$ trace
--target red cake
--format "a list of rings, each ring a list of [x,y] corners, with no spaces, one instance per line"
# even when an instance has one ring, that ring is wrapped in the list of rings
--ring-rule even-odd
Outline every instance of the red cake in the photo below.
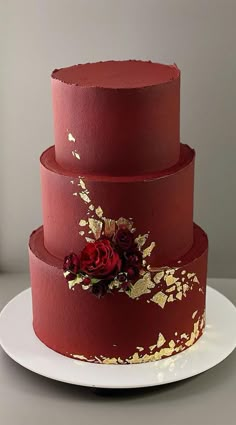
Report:
[[[180,72],[176,65],[134,61],[112,61],[78,65],[52,71],[52,86],[55,144],[41,155],[41,176],[43,217],[44,225],[30,235],[29,250],[33,311],[33,325],[35,333],[42,342],[59,353],[80,360],[110,364],[140,363],[158,360],[179,353],[194,344],[204,331],[208,243],[207,236],[199,226],[193,223],[194,150],[180,142]]]

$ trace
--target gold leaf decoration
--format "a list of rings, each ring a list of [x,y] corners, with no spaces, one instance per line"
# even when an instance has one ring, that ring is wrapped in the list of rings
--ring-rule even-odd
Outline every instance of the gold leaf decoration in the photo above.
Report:
[[[164,276],[164,271],[158,271],[160,272],[156,273],[153,279],[156,284],[160,283],[162,279]]]
[[[103,211],[101,207],[99,207],[101,206],[97,207],[95,211],[96,215],[100,218],[102,218],[103,214]]]
[[[91,201],[87,194],[84,192],[80,192],[79,194],[82,200],[86,203],[90,203]]]
[[[155,284],[152,282],[150,273],[147,272],[141,279],[137,280],[131,288],[131,289],[128,293],[129,296],[134,299],[139,297],[144,294],[150,293],[151,291],[149,290],[155,287]]]
[[[105,218],[104,221],[104,233],[106,237],[112,237],[115,232],[116,228],[116,224],[115,220],[109,219],[110,218]]]
[[[91,243],[95,242],[95,240],[89,237],[85,237],[86,242]]]
[[[84,236],[85,232],[83,231],[81,231],[79,232],[80,236]]]
[[[89,228],[90,228],[95,238],[95,239],[99,239],[101,235],[103,224],[101,221],[91,218],[88,219],[89,224]]]
[[[146,243],[148,236],[148,234],[143,234],[145,235],[138,235],[140,236],[136,237],[135,242],[138,246],[138,247],[140,250],[145,243]]]
[[[174,286],[169,287],[167,290],[166,288],[166,293],[169,293],[174,292],[176,287]]]
[[[86,220],[82,219],[81,219],[79,223],[79,226],[83,227],[87,225],[88,223]]]
[[[95,208],[93,204],[92,203],[89,207],[89,208],[92,212]]]
[[[86,190],[86,186],[83,180],[80,178],[79,182],[79,186],[84,190]]]
[[[80,156],[78,152],[76,151],[72,151],[72,155],[78,159],[79,160],[80,160]]]
[[[73,142],[75,142],[76,141],[72,134],[70,133],[68,133],[68,141]]]
[[[165,344],[166,340],[161,332],[160,331],[158,338],[156,346],[157,344],[157,348],[159,348],[163,346]]]
[[[142,351],[144,350],[144,347],[141,347],[137,346],[136,349],[141,352]]]
[[[167,286],[172,286],[174,284],[178,281],[178,278],[174,277],[171,273],[171,275],[166,275],[165,278],[164,277]]]
[[[176,298],[181,301],[182,299],[182,294],[183,296],[182,292],[178,292],[176,295]]]
[[[171,340],[169,343],[169,347],[172,348],[174,348],[176,344],[175,344],[174,340]]]
[[[125,218],[121,217],[116,221],[117,226],[119,227],[123,226],[127,227],[131,232],[133,226],[133,222]]]
[[[194,319],[197,314],[198,310],[196,310],[192,315],[192,319]]]
[[[152,301],[157,304],[162,308],[164,308],[166,302],[168,297],[167,297],[166,293],[165,295],[162,291],[160,291],[154,295],[151,299],[151,301]]]
[[[144,249],[143,252],[143,258],[147,258],[145,257],[150,256],[153,250],[156,245],[155,242],[151,242],[150,246]]]
[[[170,302],[174,302],[174,298],[172,293],[171,296],[170,294],[167,301]]]
[[[152,351],[156,348],[156,344],[149,346],[150,351]]]

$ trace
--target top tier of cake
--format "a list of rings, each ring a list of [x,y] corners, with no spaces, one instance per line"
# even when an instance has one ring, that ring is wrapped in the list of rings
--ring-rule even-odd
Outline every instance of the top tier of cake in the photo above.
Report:
[[[110,61],[73,66],[53,71],[52,76],[52,88],[56,162],[65,169],[84,175],[127,176],[131,175],[146,176],[170,168],[178,162],[180,149],[179,128],[180,94],[180,70],[174,65],[164,65],[150,62],[134,61]]]

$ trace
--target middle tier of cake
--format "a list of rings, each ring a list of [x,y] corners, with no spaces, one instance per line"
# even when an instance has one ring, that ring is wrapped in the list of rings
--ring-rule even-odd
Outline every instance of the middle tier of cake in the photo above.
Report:
[[[148,239],[155,244],[149,263],[153,266],[164,265],[186,254],[193,245],[193,201],[194,179],[194,151],[188,145],[181,145],[179,162],[174,166],[164,171],[152,175],[120,177],[91,176],[78,176],[78,173],[69,172],[56,163],[54,146],[50,148],[41,155],[41,175],[44,233],[44,240],[45,248],[54,256],[62,259],[71,252],[79,253],[86,243],[102,236],[102,225],[106,226],[108,231],[115,221],[129,220],[138,235],[147,235]]]

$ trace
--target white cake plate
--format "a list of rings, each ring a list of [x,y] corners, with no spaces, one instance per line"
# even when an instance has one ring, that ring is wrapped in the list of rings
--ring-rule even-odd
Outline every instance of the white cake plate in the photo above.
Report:
[[[109,389],[148,387],[179,381],[203,372],[223,361],[236,347],[236,335],[235,328],[231,326],[236,323],[236,308],[228,299],[214,289],[208,287],[207,294],[207,308],[206,331],[196,344],[185,351],[165,359],[144,364],[114,365],[93,364],[71,359],[59,354],[48,348],[35,336],[32,326],[31,289],[25,290],[10,301],[0,313],[0,343],[7,354],[15,361],[24,367],[36,373],[55,380],[78,385],[99,388],[111,388]]]

